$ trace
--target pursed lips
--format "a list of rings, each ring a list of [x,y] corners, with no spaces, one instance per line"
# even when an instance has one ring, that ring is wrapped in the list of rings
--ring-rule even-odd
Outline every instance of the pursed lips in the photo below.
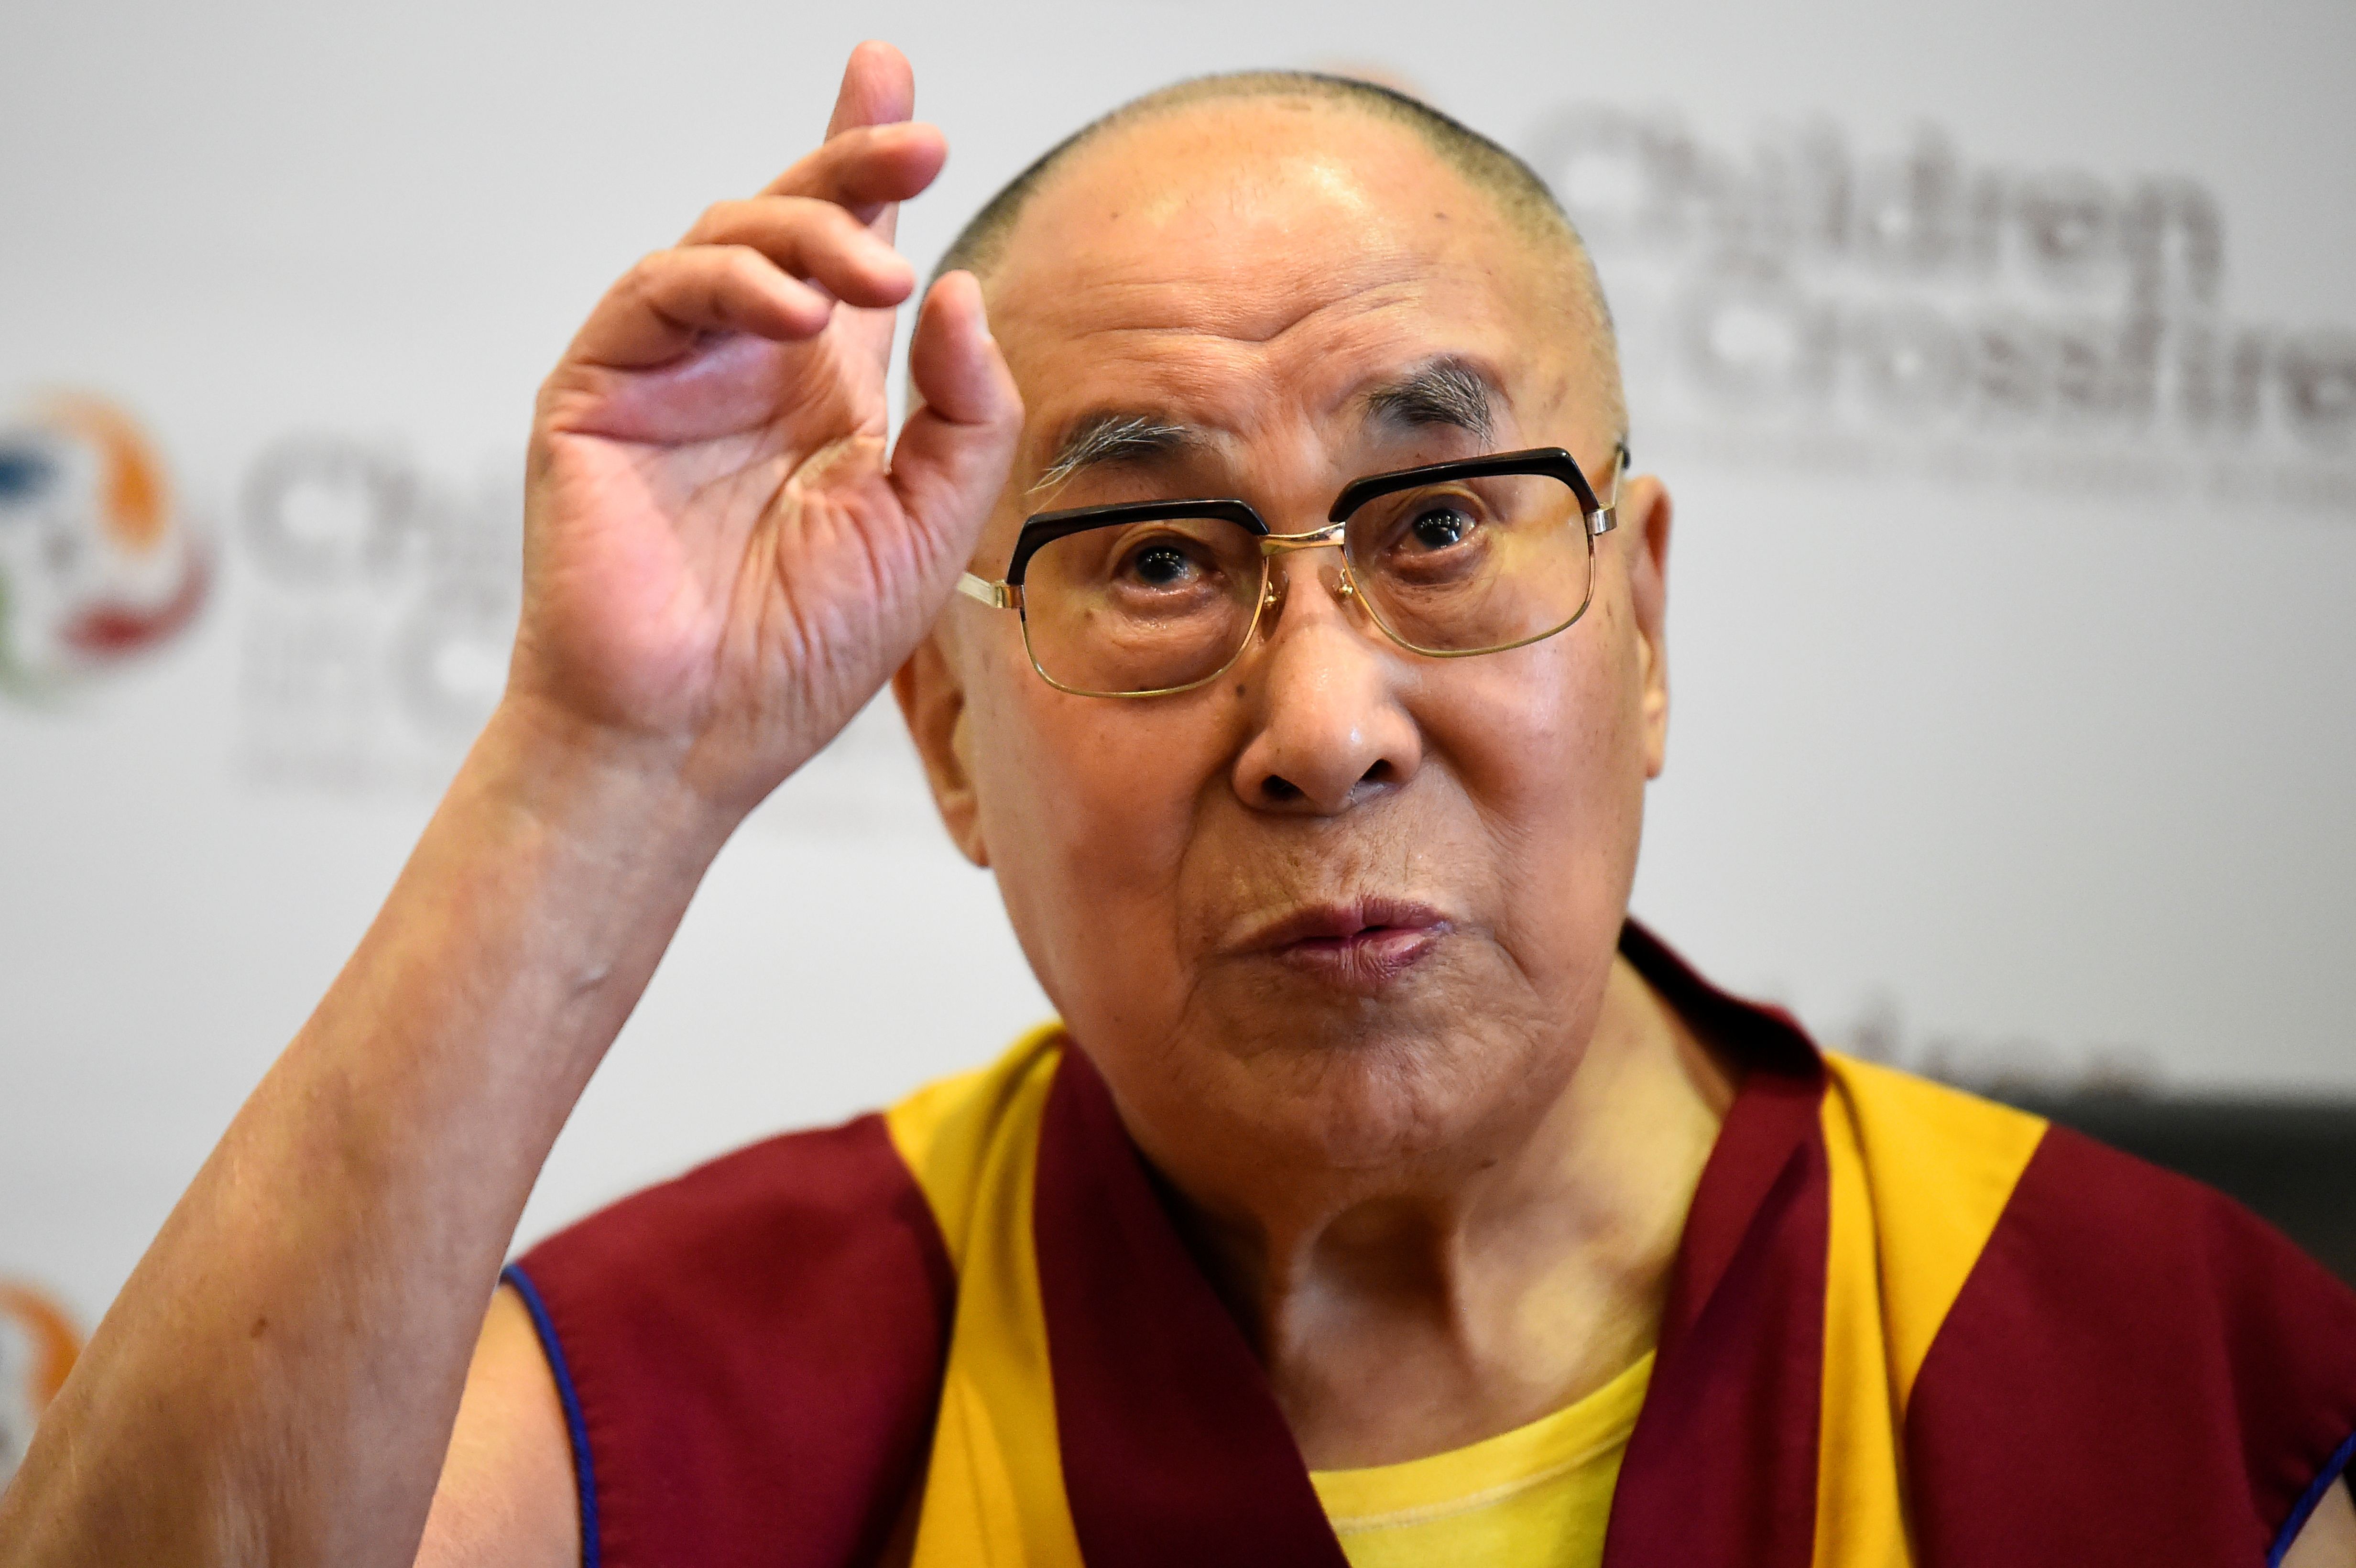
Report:
[[[1452,928],[1446,917],[1431,907],[1406,901],[1368,898],[1297,909],[1256,930],[1239,947],[1243,953],[1268,956],[1304,976],[1343,991],[1375,996],[1435,949]]]

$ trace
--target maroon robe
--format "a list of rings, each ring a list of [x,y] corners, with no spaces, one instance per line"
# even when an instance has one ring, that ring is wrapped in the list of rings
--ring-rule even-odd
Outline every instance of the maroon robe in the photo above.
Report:
[[[1905,1532],[1926,1568],[2274,1563],[2356,1450],[2356,1296],[2230,1200],[2056,1127],[2044,1130],[1920,1365],[1901,1424]],[[566,1406],[590,1568],[865,1564],[885,1553],[923,1479],[958,1282],[928,1205],[878,1115],[771,1139],[618,1203],[533,1248],[508,1275],[532,1311]],[[1805,1568],[1816,1561],[1829,1210],[1825,1061],[1788,1019],[1717,993],[1633,923],[1622,950],[1676,1008],[1739,1061],[1744,1081],[1705,1170],[1682,1241],[1649,1389],[1612,1502],[1604,1568]],[[1086,1056],[1067,1050],[1056,1068],[1038,1136],[1033,1221],[1065,1490],[1079,1547],[1091,1568],[1263,1563],[1344,1567],[1301,1458],[1246,1339],[1189,1256]]]

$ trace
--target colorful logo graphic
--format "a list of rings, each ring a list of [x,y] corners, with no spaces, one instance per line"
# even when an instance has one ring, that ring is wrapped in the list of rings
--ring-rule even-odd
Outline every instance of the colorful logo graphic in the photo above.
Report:
[[[209,588],[210,559],[176,509],[161,461],[145,432],[120,409],[95,397],[69,395],[48,398],[0,422],[0,691],[37,697],[170,640],[194,619]]]
[[[30,1441],[35,1422],[62,1385],[79,1353],[80,1339],[70,1318],[52,1299],[27,1286],[0,1280],[0,1487],[17,1467]]]

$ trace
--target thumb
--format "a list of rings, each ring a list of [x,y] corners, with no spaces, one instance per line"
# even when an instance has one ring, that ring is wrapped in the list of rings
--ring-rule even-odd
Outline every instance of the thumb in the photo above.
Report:
[[[905,422],[891,458],[891,483],[910,519],[961,566],[1006,479],[1023,423],[1023,405],[1010,371],[988,328],[980,284],[969,272],[953,272],[940,278],[926,295],[911,342],[908,367],[920,404]]]

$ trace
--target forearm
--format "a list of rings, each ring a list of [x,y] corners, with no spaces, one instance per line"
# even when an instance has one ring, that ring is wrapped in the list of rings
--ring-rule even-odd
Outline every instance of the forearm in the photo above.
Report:
[[[728,824],[669,778],[660,758],[584,745],[510,708],[479,741],[373,926],[320,1007],[242,1109],[145,1256],[47,1418],[0,1514],[0,1564],[269,1563],[406,1563],[415,1548],[489,1290],[532,1182],[567,1114],[642,990]]]

